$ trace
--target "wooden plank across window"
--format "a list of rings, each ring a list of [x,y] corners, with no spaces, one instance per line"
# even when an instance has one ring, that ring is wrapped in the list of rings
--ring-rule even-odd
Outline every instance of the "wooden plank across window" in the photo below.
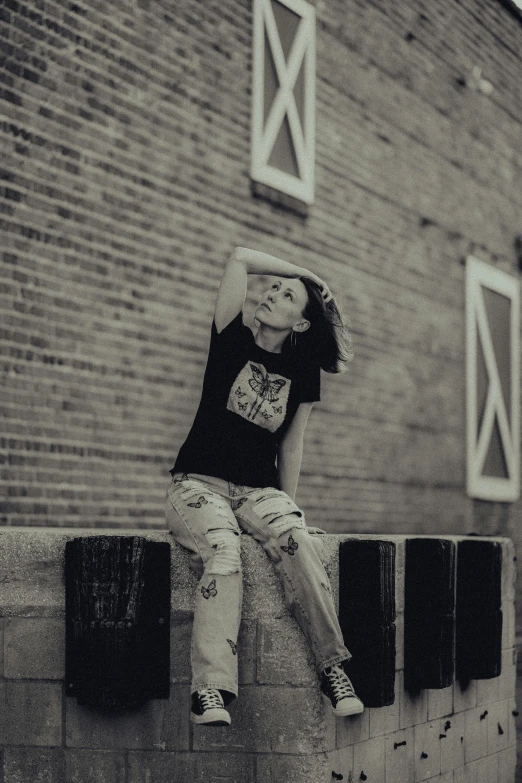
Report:
[[[309,204],[314,201],[315,129],[315,8],[304,0],[254,0],[251,174],[252,179]]]
[[[512,276],[473,257],[468,257],[466,269],[466,383],[467,405],[467,491],[469,496],[488,500],[513,501],[519,497],[520,490],[519,467],[520,462],[519,449],[520,433],[519,410],[519,327],[520,323],[519,282]]]

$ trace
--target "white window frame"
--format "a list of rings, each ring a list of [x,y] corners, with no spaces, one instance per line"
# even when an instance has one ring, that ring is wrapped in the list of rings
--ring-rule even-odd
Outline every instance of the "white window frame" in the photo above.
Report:
[[[520,323],[520,289],[518,279],[470,255],[466,260],[466,386],[467,408],[467,492],[470,497],[488,500],[513,502],[518,499],[520,492],[520,385],[519,377]],[[481,286],[485,287],[510,299],[511,303],[510,343],[511,347],[510,367],[511,371],[511,429],[502,390]],[[495,415],[498,419],[501,441],[507,467],[508,478],[483,475],[483,470],[494,427]],[[488,388],[481,429],[477,436],[478,409],[477,390],[477,354],[478,346],[477,333],[482,347],[488,379]]]
[[[315,135],[315,8],[304,0],[276,0],[301,17],[287,62],[286,62],[270,0],[254,0],[253,17],[253,68],[251,134],[251,179],[287,194],[308,204],[312,204],[314,200]],[[300,176],[294,176],[269,164],[271,153],[286,115],[288,116],[291,138]],[[267,120],[264,125],[264,76],[265,30],[268,38],[280,86],[272,103]],[[304,124],[301,124],[293,90],[304,59]]]

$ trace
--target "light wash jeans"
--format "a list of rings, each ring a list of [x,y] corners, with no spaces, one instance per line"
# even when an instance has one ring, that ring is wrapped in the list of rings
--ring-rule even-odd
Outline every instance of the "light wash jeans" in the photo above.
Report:
[[[331,592],[330,584],[319,553],[322,549],[321,537],[308,533],[303,513],[286,493],[274,488],[255,488],[239,486],[222,479],[196,474],[175,474],[167,492],[166,523],[175,540],[192,552],[193,565],[202,576],[197,590],[191,648],[192,681],[191,692],[205,688],[215,688],[225,692],[225,704],[238,696],[237,640],[240,624],[243,592],[240,550],[241,530],[252,535],[261,544],[273,563],[283,585],[286,604],[300,625],[313,651],[318,672],[328,666],[350,659],[351,655],[345,647]]]

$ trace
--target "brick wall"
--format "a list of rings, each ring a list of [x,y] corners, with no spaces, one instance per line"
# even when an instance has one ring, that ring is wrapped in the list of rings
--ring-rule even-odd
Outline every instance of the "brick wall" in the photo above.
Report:
[[[65,696],[64,669],[64,599],[63,566],[65,542],[78,534],[78,530],[0,531],[0,561],[5,577],[0,582],[0,780],[4,783],[29,783],[36,779],[61,783],[168,783],[192,780],[196,783],[328,783],[338,780],[374,783],[514,783],[515,753],[514,567],[512,542],[503,538],[502,615],[502,675],[489,680],[473,680],[464,692],[457,682],[445,688],[424,690],[413,700],[403,687],[405,537],[391,537],[397,553],[395,580],[397,643],[394,704],[367,709],[359,716],[337,720],[324,705],[307,643],[300,629],[284,608],[282,591],[274,570],[262,550],[248,535],[243,537],[245,593],[238,646],[240,695],[231,707],[232,726],[212,729],[189,724],[190,661],[189,654],[196,580],[185,551],[173,544],[172,557],[170,699],[149,701],[140,709],[111,714],[77,704],[77,699]],[[336,601],[338,597],[338,548],[343,536],[326,536],[325,561]],[[146,534],[155,540],[172,539],[164,532]]]
[[[464,258],[468,252],[517,275],[516,237],[520,235],[522,20],[497,0],[386,3],[380,0],[317,0],[317,198],[307,217],[252,195],[249,177],[251,0],[181,1],[1,0],[0,5],[1,260],[0,305],[2,400],[5,418],[0,439],[1,525],[161,526],[167,473],[197,407],[215,294],[225,258],[235,243],[253,246],[308,266],[328,279],[352,322],[356,357],[345,377],[324,376],[323,397],[309,423],[299,500],[312,521],[330,530],[505,533],[517,539],[522,506],[472,502],[465,496],[464,385]]]
[[[2,399],[5,409],[0,455],[4,491],[0,520],[3,524],[147,526],[163,525],[163,497],[169,468],[197,407],[215,293],[225,258],[235,244],[251,245],[306,265],[327,277],[352,321],[356,358],[345,377],[324,376],[323,398],[309,424],[299,500],[316,523],[331,529],[460,532],[473,529],[511,533],[520,517],[520,505],[493,506],[480,517],[464,492],[464,255],[469,252],[516,274],[515,235],[519,234],[522,22],[496,0],[387,3],[363,0],[317,2],[317,200],[306,217],[252,196],[248,174],[252,20],[250,0],[199,2],[3,0],[0,5],[1,190],[2,269],[0,278]]]

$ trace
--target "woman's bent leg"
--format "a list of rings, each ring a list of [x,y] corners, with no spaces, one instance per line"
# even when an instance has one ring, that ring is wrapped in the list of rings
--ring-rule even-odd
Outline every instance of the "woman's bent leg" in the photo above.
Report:
[[[191,693],[205,689],[217,689],[223,692],[225,703],[229,703],[238,693],[237,641],[241,616],[242,594],[242,582],[240,548],[240,530],[228,503],[223,497],[209,489],[204,482],[188,478],[181,480],[175,477],[167,493],[166,519],[167,525],[176,541],[193,553],[193,562],[202,575],[196,594],[191,650],[192,680]]]
[[[318,673],[325,668],[350,659],[351,655],[345,646],[330,588],[330,583],[318,551],[317,543],[307,530],[303,513],[286,493],[271,488],[248,493],[246,500],[236,512],[240,525],[260,541],[274,564],[283,585],[286,603],[294,615],[308,640],[315,657]]]

